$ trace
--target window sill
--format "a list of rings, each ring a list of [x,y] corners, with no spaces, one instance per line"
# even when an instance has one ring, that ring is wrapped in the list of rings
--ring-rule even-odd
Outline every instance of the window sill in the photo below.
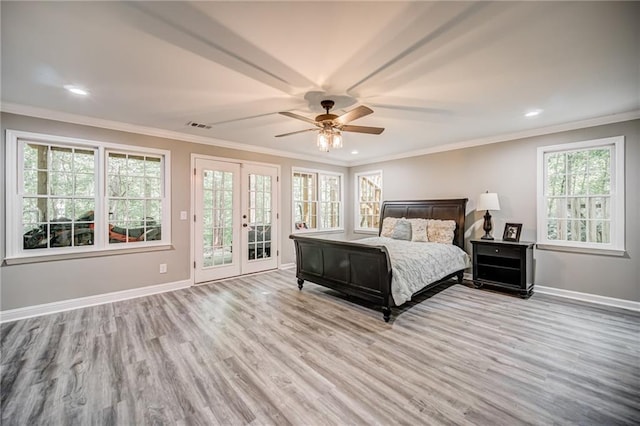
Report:
[[[6,265],[13,265],[28,264],[55,261],[78,259],[119,255],[136,253],[160,251],[172,250],[175,248],[170,244],[161,245],[115,249],[98,250],[89,252],[84,252],[57,254],[38,255],[21,257],[5,258],[4,263]]]
[[[543,244],[539,243],[535,245],[537,249],[555,251],[570,252],[575,253],[590,254],[611,256],[622,257],[626,255],[626,251],[623,249],[613,249],[593,248],[581,247],[569,246],[550,244]]]

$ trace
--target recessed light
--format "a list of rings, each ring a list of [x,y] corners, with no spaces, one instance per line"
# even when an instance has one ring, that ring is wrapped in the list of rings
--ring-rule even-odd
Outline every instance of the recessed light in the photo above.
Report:
[[[79,95],[86,96],[89,94],[88,91],[85,90],[77,86],[71,85],[65,85],[64,88],[73,93]]]
[[[532,110],[524,114],[525,117],[530,118],[537,116],[540,114],[541,114],[542,110],[538,109],[536,110]]]
[[[352,152],[351,150],[351,154],[355,155],[359,153],[357,150],[353,150]]]

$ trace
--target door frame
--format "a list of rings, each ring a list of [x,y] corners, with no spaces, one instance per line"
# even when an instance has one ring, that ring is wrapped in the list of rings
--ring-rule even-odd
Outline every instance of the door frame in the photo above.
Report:
[[[197,285],[195,283],[195,223],[194,217],[196,210],[196,206],[195,193],[196,189],[195,182],[195,167],[196,159],[224,162],[231,163],[253,165],[272,167],[277,169],[276,192],[276,219],[278,222],[278,235],[276,247],[277,269],[281,268],[281,258],[280,254],[282,241],[281,240],[282,228],[280,220],[281,204],[281,166],[277,164],[262,162],[243,160],[235,158],[212,156],[204,154],[191,153],[190,166],[190,192],[190,208],[187,218],[190,224],[189,239],[189,265],[191,286]]]

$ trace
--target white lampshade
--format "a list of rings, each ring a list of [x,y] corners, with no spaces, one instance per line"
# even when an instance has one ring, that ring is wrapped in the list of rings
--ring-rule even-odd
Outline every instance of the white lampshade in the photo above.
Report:
[[[490,193],[486,193],[480,194],[476,208],[477,211],[484,211],[486,210],[499,211],[500,209],[499,201],[497,193]]]

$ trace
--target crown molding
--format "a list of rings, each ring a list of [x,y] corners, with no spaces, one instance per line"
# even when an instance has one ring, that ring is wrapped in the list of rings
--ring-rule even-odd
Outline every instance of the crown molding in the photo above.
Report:
[[[574,130],[632,120],[636,119],[640,119],[640,109],[628,112],[610,115],[589,119],[555,125],[483,138],[474,139],[435,146],[428,148],[406,152],[401,154],[396,154],[357,161],[351,161],[346,164],[350,167],[366,165],[442,152],[515,140]]]
[[[15,114],[64,122],[73,124],[84,125],[106,129],[139,134],[194,143],[262,154],[302,160],[347,167],[348,162],[329,159],[322,159],[312,155],[291,153],[286,151],[245,144],[203,136],[198,136],[180,132],[115,121],[68,113],[19,104],[2,102],[0,106],[0,111]]]

